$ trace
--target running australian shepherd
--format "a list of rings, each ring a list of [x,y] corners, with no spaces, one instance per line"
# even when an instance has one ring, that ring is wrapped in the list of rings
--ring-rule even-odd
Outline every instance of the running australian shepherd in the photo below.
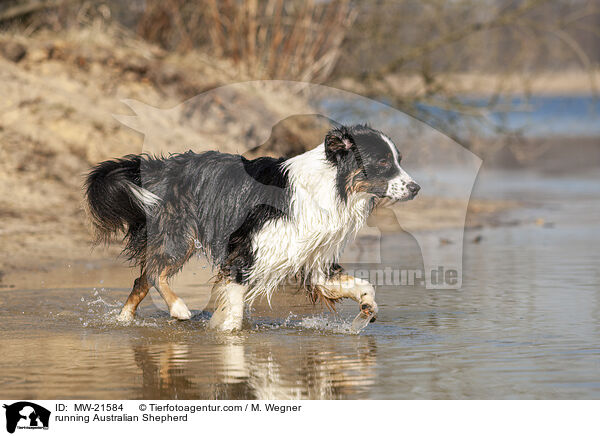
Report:
[[[320,299],[330,306],[338,299],[350,298],[358,302],[361,313],[373,317],[377,312],[374,288],[368,282],[345,274],[337,263],[345,245],[361,227],[375,206],[385,198],[389,203],[413,199],[421,187],[400,167],[401,156],[391,139],[383,133],[365,125],[335,127],[327,133],[322,144],[307,152],[288,159],[264,157],[250,160],[238,155],[210,151],[198,154],[191,151],[162,158],[145,155],[128,155],[121,159],[105,161],[93,168],[86,181],[87,204],[99,239],[107,241],[114,233],[125,233],[125,253],[141,269],[120,315],[120,320],[132,320],[137,307],[151,287],[155,287],[167,303],[171,317],[188,320],[191,314],[186,305],[169,287],[169,280],[198,251],[209,259],[218,272],[213,291],[218,296],[216,309],[209,323],[209,327],[224,330],[241,329],[245,305],[258,297],[268,298],[288,280],[296,280],[309,294],[313,301]]]

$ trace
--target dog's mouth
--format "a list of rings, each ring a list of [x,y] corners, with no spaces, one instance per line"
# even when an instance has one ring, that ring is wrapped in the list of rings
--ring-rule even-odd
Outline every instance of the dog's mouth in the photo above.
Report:
[[[401,196],[403,197],[397,197],[383,196],[379,198],[377,205],[380,206],[386,207],[401,202],[405,202],[414,199],[416,195],[412,193],[406,193],[408,194]]]

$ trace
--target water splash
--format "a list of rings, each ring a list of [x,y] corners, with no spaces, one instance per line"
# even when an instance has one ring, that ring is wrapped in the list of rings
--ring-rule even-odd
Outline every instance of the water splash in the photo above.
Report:
[[[319,315],[311,317],[303,318],[300,323],[300,327],[326,332],[357,335],[361,330],[355,330],[350,322],[339,318],[332,319],[322,315]]]

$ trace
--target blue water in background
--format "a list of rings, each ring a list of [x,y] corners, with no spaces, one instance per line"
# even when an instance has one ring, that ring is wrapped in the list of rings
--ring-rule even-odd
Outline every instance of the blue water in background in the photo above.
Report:
[[[480,133],[486,135],[495,135],[497,126],[504,132],[517,132],[528,137],[544,137],[556,135],[566,137],[594,137],[600,135],[600,97],[590,96],[551,96],[509,97],[499,101],[493,108],[488,111],[483,119],[454,110],[447,110],[443,101],[438,105],[434,103],[416,103],[410,110],[411,115],[443,132],[449,127],[458,133],[468,126],[477,126]],[[350,116],[361,116],[354,107],[350,113],[346,100],[328,99],[320,102],[323,107],[331,111],[341,120]],[[462,103],[477,108],[486,108],[488,101],[481,98],[465,97],[458,100]],[[367,115],[379,110],[378,103],[374,101],[372,105],[367,104],[359,110]],[[406,115],[399,115],[399,122],[405,122]],[[393,105],[385,98],[381,98],[381,103]]]
[[[511,131],[521,131],[527,136],[537,137],[553,135],[570,136],[595,136],[600,135],[600,98],[589,96],[533,96],[528,98],[522,97],[511,97],[500,102],[497,110],[492,110],[489,117],[492,121]],[[416,104],[419,110],[427,111],[444,119],[450,120],[455,117],[466,117],[461,114],[428,105]],[[482,107],[486,105],[486,101],[481,99],[464,99],[464,102],[477,107]]]

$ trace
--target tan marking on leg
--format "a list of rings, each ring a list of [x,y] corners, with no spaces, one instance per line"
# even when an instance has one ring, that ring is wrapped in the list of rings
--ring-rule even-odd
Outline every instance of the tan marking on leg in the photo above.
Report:
[[[130,321],[133,319],[136,310],[141,301],[145,298],[150,288],[150,285],[148,281],[145,273],[142,273],[140,277],[135,280],[133,288],[119,316],[119,320],[124,321]]]
[[[173,292],[168,283],[166,274],[166,270],[164,270],[159,277],[158,286],[158,290],[161,295],[169,307],[169,309],[172,305],[179,297]]]
[[[316,286],[321,293],[327,298],[333,300],[338,300],[344,298],[351,298],[356,300],[356,294],[354,291],[357,279],[346,274],[341,274],[336,276],[335,276],[323,283]]]
[[[181,298],[178,297],[170,287],[167,280],[167,269],[165,269],[159,277],[157,289],[169,308],[170,315],[175,318],[183,320],[191,318],[191,313]]]
[[[349,288],[354,286],[357,280],[356,278],[347,274],[341,274],[339,277],[338,281],[339,281],[341,287]]]

